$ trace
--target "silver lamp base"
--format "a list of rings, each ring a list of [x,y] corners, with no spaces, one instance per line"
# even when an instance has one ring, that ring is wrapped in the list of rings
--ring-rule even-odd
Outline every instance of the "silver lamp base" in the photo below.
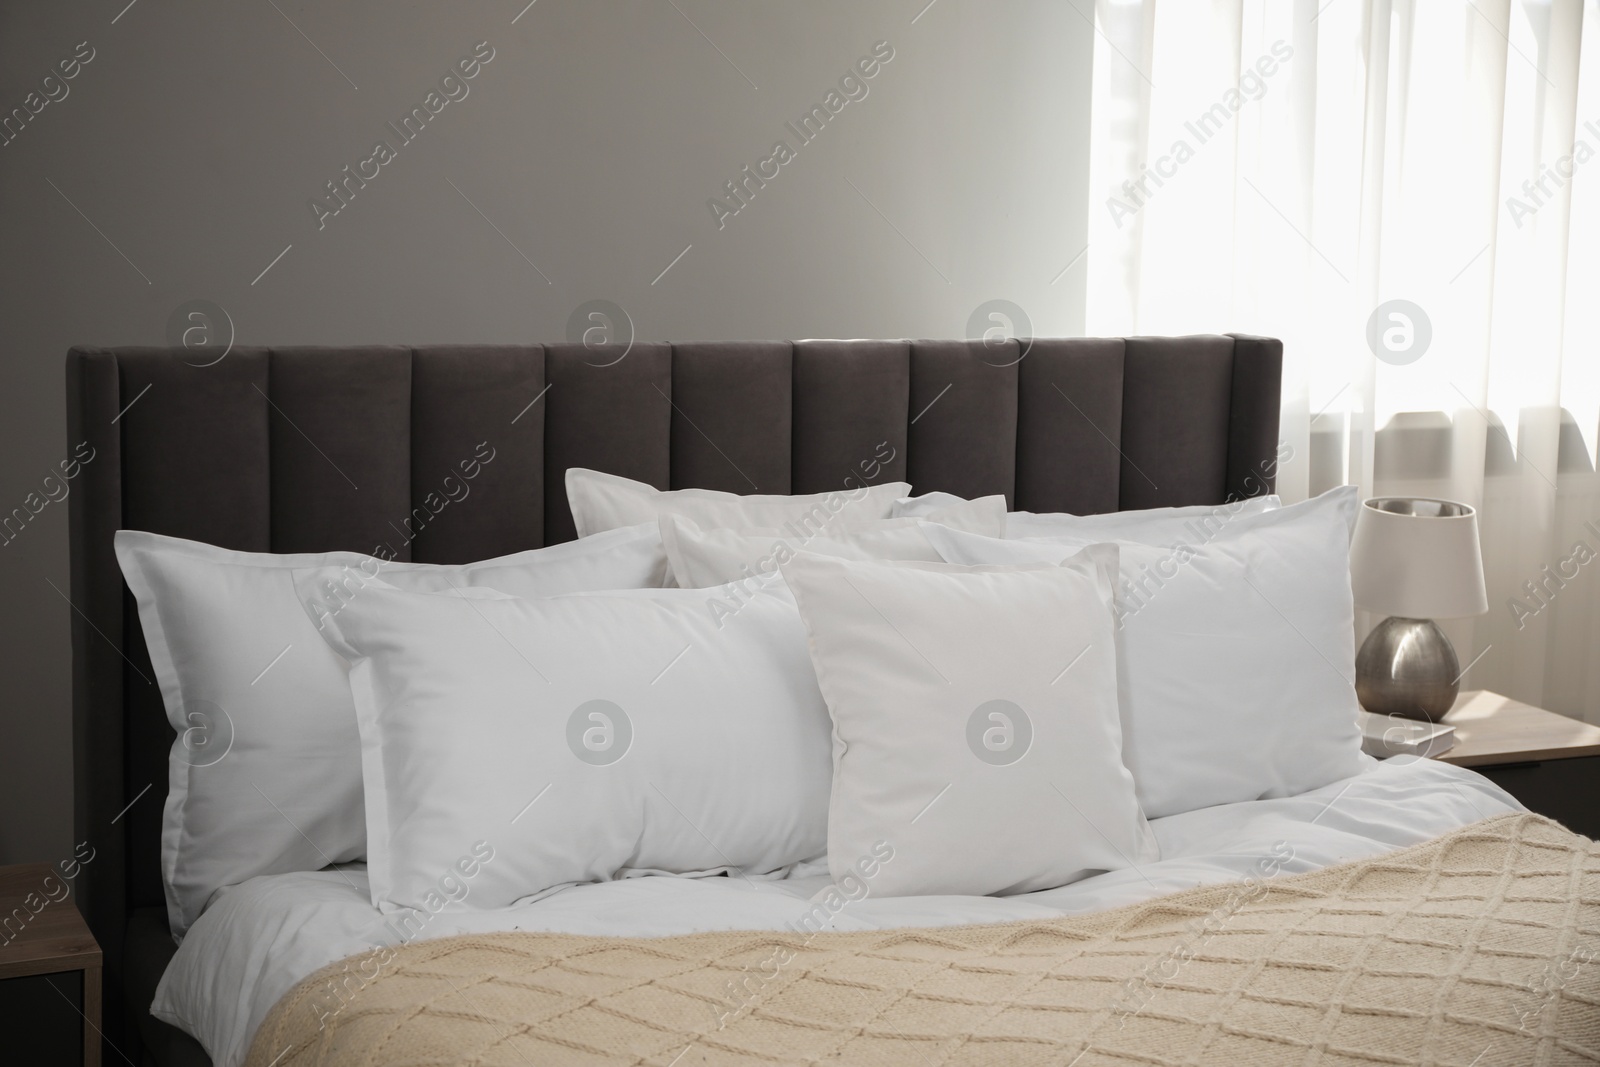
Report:
[[[1459,691],[1460,662],[1448,637],[1432,620],[1388,617],[1371,631],[1356,656],[1356,689],[1359,702],[1369,712],[1438,722],[1453,706]]]

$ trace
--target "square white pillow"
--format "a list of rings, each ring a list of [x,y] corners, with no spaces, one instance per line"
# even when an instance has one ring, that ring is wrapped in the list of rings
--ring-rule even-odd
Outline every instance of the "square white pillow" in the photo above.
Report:
[[[329,621],[322,633],[347,661],[361,735],[368,830],[368,874],[374,904],[384,911],[437,910],[440,881],[462,858],[493,852],[471,882],[471,907],[494,908],[559,887],[646,872],[768,874],[822,855],[830,774],[828,717],[806,653],[798,611],[787,593],[756,593],[734,621],[720,627],[705,607],[705,591],[672,589],[583,594],[528,601],[477,590],[437,594],[408,593],[374,584]],[[326,572],[303,571],[296,582],[308,603],[326,579]]]
[[[1125,540],[1168,546],[1181,542],[1192,543],[1209,539],[1220,527],[1238,516],[1256,514],[1281,507],[1281,499],[1275,495],[1265,495],[1213,506],[1209,505],[1130,510],[1082,516],[1065,513],[1010,512],[1007,516],[1004,536],[1011,539],[1064,538],[1077,542],[1087,539],[1098,541]]]
[[[1116,549],[1096,546],[1057,566],[963,568],[933,563],[854,561],[801,553],[782,570],[800,607],[818,680],[833,720],[834,779],[827,824],[830,873],[838,880],[863,859],[892,855],[873,878],[875,895],[1024,893],[1066,884],[1091,872],[1132,867],[1159,859],[1158,847],[1136,800],[1133,779],[1122,761],[1112,607]]]
[[[1363,770],[1354,686],[1354,626],[1348,547],[1358,502],[1355,487],[1341,487],[1298,505],[1232,516],[1210,539],[1148,545],[1121,540],[1117,604],[1124,752],[1146,814],[1153,818],[1225,803],[1300,794]],[[961,564],[1055,562],[1079,550],[1067,540],[998,540],[927,524],[923,530],[948,561]]]
[[[565,478],[569,501],[579,537],[619,527],[654,521],[669,514],[688,518],[704,528],[729,527],[779,527],[791,522],[829,523],[836,520],[857,521],[888,518],[896,498],[909,494],[910,484],[902,482],[847,488],[832,492],[807,495],[742,495],[706,489],[663,491],[639,481],[582,468],[568,468]]]
[[[679,587],[696,588],[748,581],[766,584],[779,581],[779,567],[799,551],[843,558],[943,561],[912,517],[859,522],[836,520],[820,527],[796,522],[782,527],[705,529],[684,517],[662,516],[661,531],[672,574]],[[952,508],[931,512],[928,520],[996,537],[1003,531],[1005,498],[998,495],[971,501],[957,500]]]
[[[139,531],[116,532],[116,555],[135,598],[169,722],[178,733],[169,756],[169,779],[162,834],[162,868],[171,930],[179,938],[219,889],[258,875],[308,870],[362,858],[366,845],[359,739],[346,669],[308,620],[290,577],[294,568],[327,567],[338,588],[323,591],[324,612],[336,614],[378,576],[397,586],[428,591],[484,585],[530,596],[604,588],[662,585],[666,563],[657,528],[654,523],[459,567],[389,562],[358,553],[280,554],[241,552]]]

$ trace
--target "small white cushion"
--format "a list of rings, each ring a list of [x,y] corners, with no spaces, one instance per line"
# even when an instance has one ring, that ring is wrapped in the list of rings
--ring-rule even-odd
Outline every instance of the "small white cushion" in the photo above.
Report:
[[[643,482],[582,468],[569,468],[566,473],[567,494],[579,536],[656,520],[665,514],[686,517],[705,528],[728,527],[779,527],[791,522],[827,523],[836,520],[857,521],[888,518],[895,500],[910,492],[910,484],[902,482],[844,488],[837,491],[807,495],[743,495],[704,489],[661,491]]]
[[[820,527],[793,522],[783,527],[704,529],[686,517],[664,516],[661,521],[662,538],[676,583],[688,589],[746,581],[765,583],[779,581],[779,567],[800,550],[839,558],[943,561],[912,517],[859,522],[835,521]],[[930,512],[928,520],[996,537],[1003,531],[1006,498],[998,495],[971,501],[956,499],[952,508]]]
[[[1150,545],[1119,541],[1121,574],[1117,599],[1121,702],[1126,758],[1146,814],[1155,818],[1219,804],[1300,794],[1363,770],[1354,683],[1354,623],[1348,557],[1357,500],[1355,487],[1340,487],[1309,501],[1278,509],[1237,514],[1214,528],[1212,537]],[[1055,562],[1079,550],[1070,540],[998,540],[925,523],[924,531],[948,561],[961,564]]]
[[[373,903],[384,911],[439,910],[440,877],[476,849],[494,851],[472,880],[470,906],[492,909],[566,885],[648,872],[770,874],[823,853],[830,772],[828,718],[805,649],[800,617],[787,591],[755,592],[735,620],[719,628],[701,590],[640,590],[527,600],[475,589],[437,595],[404,592],[375,584],[326,621],[323,636],[351,665],[350,679],[361,733],[368,830],[368,871]],[[326,578],[326,572],[298,572],[297,585],[308,602]]]
[[[1092,540],[1102,541],[1125,540],[1168,546],[1181,542],[1191,543],[1208,539],[1218,527],[1241,515],[1256,514],[1281,507],[1280,497],[1265,495],[1219,505],[1184,506],[1123,511],[1081,516],[1068,513],[1011,512],[1007,516],[1004,536],[1013,539],[1049,538],[1064,537],[1075,541]]]
[[[219,889],[258,875],[310,870],[363,857],[366,843],[359,738],[346,670],[307,619],[290,577],[294,568],[331,567],[339,591],[326,594],[325,611],[335,612],[377,574],[392,585],[425,590],[486,585],[530,596],[603,588],[662,585],[666,561],[654,523],[459,567],[388,562],[358,553],[276,554],[231,551],[196,542],[137,531],[117,531],[114,550],[135,599],[168,719],[178,735],[170,751],[161,859],[171,930],[180,937]]]
[[[805,621],[813,663],[834,724],[834,784],[828,819],[828,857],[832,876],[842,879],[861,860],[893,854],[874,877],[873,892],[880,895],[1018,893],[1059,886],[1093,871],[1125,868],[1159,859],[1156,843],[1137,804],[1133,781],[1121,758],[1112,603],[1117,550],[1105,546],[1080,553],[1059,566],[964,568],[933,563],[854,561],[801,553],[782,570]]]

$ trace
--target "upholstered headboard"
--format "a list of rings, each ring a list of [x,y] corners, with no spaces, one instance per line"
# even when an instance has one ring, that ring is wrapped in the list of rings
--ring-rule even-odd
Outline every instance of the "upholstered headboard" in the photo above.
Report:
[[[503,554],[573,537],[562,474],[571,465],[601,469],[667,488],[698,486],[743,493],[806,493],[845,488],[848,479],[909,480],[918,492],[1004,493],[1016,510],[1088,512],[1221,501],[1271,491],[1275,466],[1282,345],[1276,340],[1241,335],[1173,338],[1034,340],[1025,354],[964,341],[842,341],[634,344],[627,351],[576,345],[237,349],[211,366],[194,366],[181,349],[75,349],[68,355],[69,452],[86,441],[94,454],[77,475],[71,498],[76,831],[97,850],[78,881],[80,903],[106,954],[110,1004],[116,1005],[129,913],[160,906],[159,833],[171,739],[137,617],[112,553],[112,532],[125,526],[256,551],[390,550],[401,560],[457,562]]]

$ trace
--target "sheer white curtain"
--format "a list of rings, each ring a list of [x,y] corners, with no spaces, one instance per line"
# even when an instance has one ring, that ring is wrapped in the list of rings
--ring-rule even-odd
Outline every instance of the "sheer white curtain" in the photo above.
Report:
[[[1279,473],[1280,490],[1289,502],[1349,481],[1368,495],[1405,494],[1457,498],[1479,507],[1491,609],[1485,617],[1443,623],[1470,669],[1462,681],[1600,723],[1600,496],[1594,471],[1600,426],[1600,0],[1096,0],[1088,332],[1105,335],[1238,330],[1271,334],[1286,342],[1282,435],[1291,456]]]

